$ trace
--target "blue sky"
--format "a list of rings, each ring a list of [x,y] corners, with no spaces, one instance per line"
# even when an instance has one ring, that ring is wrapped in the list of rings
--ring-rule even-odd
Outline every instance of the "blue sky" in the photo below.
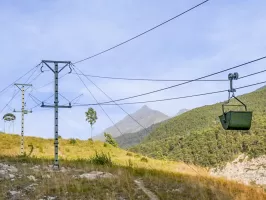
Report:
[[[14,1],[0,1],[0,42],[1,46],[0,53],[1,57],[0,64],[1,68],[0,81],[1,89],[9,84],[43,59],[76,61],[82,59],[127,39],[199,3],[199,0],[157,1],[123,0],[111,1],[87,1],[83,0],[75,1],[58,0],[54,1]],[[266,15],[265,10],[266,2],[262,0],[231,1],[227,0],[212,0],[199,8],[133,41],[107,53],[76,65],[85,73],[106,76],[120,76],[136,78],[191,79],[234,66],[265,55],[266,45],[265,37],[266,31]],[[114,99],[120,98],[146,92],[175,84],[170,82],[130,82],[118,80],[105,80],[93,78],[93,81]],[[74,137],[85,139],[90,136],[89,126],[85,121],[84,113],[87,108],[60,109],[60,135],[67,138]],[[200,83],[196,82],[162,92],[130,100],[135,101],[149,100],[174,97],[219,90],[228,88],[228,84],[224,82],[214,83]],[[152,109],[156,109],[170,116],[174,115],[182,108],[192,108],[221,101],[228,97],[225,93],[210,96],[148,104]],[[53,138],[53,111],[38,108],[31,114],[26,116],[25,134]],[[60,80],[60,92],[71,100],[80,94],[84,94],[80,101],[82,103],[96,103],[76,76],[72,74],[67,76]],[[97,105],[95,108],[99,117],[94,129],[95,134],[99,133],[112,124]],[[266,61],[262,61],[237,69],[239,76],[265,69]],[[115,106],[105,107],[106,111],[116,122],[125,117],[125,113]],[[43,100],[53,94],[53,86],[49,85],[41,90],[33,91],[33,95]],[[265,74],[260,75],[237,81],[235,86],[241,86],[265,80]],[[33,84],[37,88],[48,82],[53,80],[53,74],[46,72],[39,77]],[[1,95],[0,102],[1,108],[6,104],[14,92],[14,87]],[[87,81],[88,86],[99,101],[109,100]],[[131,113],[138,109],[143,105],[128,105],[122,107]],[[20,108],[20,94],[12,103],[11,108]],[[20,117],[18,114],[14,132],[20,133]],[[254,87],[237,91],[238,95],[257,89]],[[227,78],[227,72],[211,78],[220,79]],[[31,109],[35,104],[29,98],[27,107]],[[60,103],[65,104],[65,100],[61,98]],[[4,127],[1,121],[0,128]],[[2,114],[8,112],[7,108]]]

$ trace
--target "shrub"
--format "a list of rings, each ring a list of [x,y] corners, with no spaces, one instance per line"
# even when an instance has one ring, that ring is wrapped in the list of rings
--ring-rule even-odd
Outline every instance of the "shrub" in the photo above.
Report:
[[[39,145],[41,146],[38,146],[38,147],[40,153],[44,153],[43,146]]]
[[[133,156],[133,155],[131,152],[127,152],[126,155],[129,156]]]
[[[95,154],[90,160],[91,163],[93,164],[102,165],[106,165],[111,166],[113,165],[109,152],[108,155],[104,154],[103,152],[100,154],[97,153],[97,150]]]
[[[134,157],[139,158],[141,156],[139,154],[135,154]]]
[[[143,162],[148,162],[148,159],[145,157],[143,157],[139,160]]]
[[[70,152],[70,149],[68,148],[65,149],[66,152]]]
[[[108,147],[108,145],[105,141],[104,146],[104,147]]]
[[[112,134],[104,133],[106,143],[107,143],[115,147],[118,147],[118,145],[116,141],[111,135]]]
[[[128,166],[131,168],[133,168],[133,163],[131,159],[129,159],[128,162]]]
[[[72,145],[76,144],[77,140],[76,142],[76,139],[72,138],[70,140],[70,144],[74,144]]]

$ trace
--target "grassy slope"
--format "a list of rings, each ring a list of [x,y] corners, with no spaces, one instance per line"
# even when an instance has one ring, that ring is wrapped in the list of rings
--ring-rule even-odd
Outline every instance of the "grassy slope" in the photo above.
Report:
[[[227,200],[240,199],[247,200],[252,199],[263,200],[266,196],[262,189],[246,186],[230,181],[226,181],[222,179],[212,178],[205,175],[200,177],[198,173],[203,174],[204,170],[195,166],[189,166],[182,163],[156,160],[148,158],[148,162],[140,162],[141,156],[133,153],[132,155],[123,150],[109,146],[105,147],[102,142],[79,141],[74,144],[70,144],[70,140],[60,139],[60,151],[61,165],[69,169],[65,172],[50,172],[44,169],[47,165],[52,163],[53,151],[53,140],[49,140],[32,137],[25,137],[26,146],[31,144],[35,147],[31,157],[16,157],[17,152],[19,152],[20,137],[16,135],[0,134],[0,162],[15,165],[19,170],[18,174],[22,177],[14,181],[6,180],[0,182],[0,199],[5,199],[8,190],[18,190],[23,191],[25,187],[33,183],[26,177],[33,174],[37,179],[37,184],[34,191],[25,193],[23,199],[38,199],[44,196],[57,196],[61,199],[119,199],[120,197],[126,199],[148,199],[146,195],[136,187],[133,180],[141,179],[146,187],[152,191],[161,199],[178,199],[187,200],[192,199],[205,200],[209,199],[216,200]],[[89,181],[87,180],[73,179],[73,175],[77,175],[93,170],[106,171],[115,175],[116,179],[109,179]],[[91,164],[87,159],[94,155],[96,151],[110,154],[115,165],[111,166],[104,166]],[[30,169],[37,164],[43,169],[36,172]],[[130,158],[134,165],[129,166],[128,161]],[[42,177],[48,174],[52,177],[49,179]],[[22,165],[22,163],[27,163],[27,165]],[[28,146],[27,153],[30,150]]]
[[[157,160],[148,157],[148,163],[141,161],[142,156],[138,154],[130,153],[124,150],[117,148],[113,147],[109,145],[105,148],[103,142],[97,141],[92,142],[90,141],[76,140],[76,144],[71,144],[71,140],[59,139],[59,155],[60,159],[75,160],[84,159],[88,159],[94,156],[96,151],[99,153],[109,154],[114,162],[119,165],[123,166],[127,166],[129,162],[132,162],[134,166],[139,167],[169,171],[174,172],[184,172],[194,174],[196,173],[187,165],[181,162],[177,162]],[[54,152],[53,139],[46,139],[35,137],[25,137],[25,144],[26,154],[28,155],[31,148],[27,145],[33,145],[34,149],[30,157],[45,158],[50,159],[54,157]],[[0,134],[0,156],[16,156],[20,151],[20,136],[18,135]],[[206,173],[206,170],[199,168],[196,169],[201,173]]]
[[[133,151],[140,152],[146,155],[158,158],[166,158],[176,160],[181,160],[187,162],[191,162],[205,166],[214,165],[230,160],[237,154],[241,152],[247,153],[256,156],[266,153],[266,130],[266,115],[265,111],[266,99],[266,88],[238,97],[248,105],[248,110],[253,110],[253,116],[252,129],[249,131],[224,131],[221,126],[218,117],[221,113],[221,103],[219,103],[194,109],[174,118],[170,119],[168,122],[161,125],[156,129],[139,145],[132,148]]]

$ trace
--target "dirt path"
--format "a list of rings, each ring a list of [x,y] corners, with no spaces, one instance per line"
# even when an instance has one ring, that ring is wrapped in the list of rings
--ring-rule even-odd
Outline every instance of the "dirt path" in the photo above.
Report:
[[[136,180],[134,181],[137,186],[151,199],[149,200],[159,200],[159,199],[153,192],[146,188],[141,180]]]

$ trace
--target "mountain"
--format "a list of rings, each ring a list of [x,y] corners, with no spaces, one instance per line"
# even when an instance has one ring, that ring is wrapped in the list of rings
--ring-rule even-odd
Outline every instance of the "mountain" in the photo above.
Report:
[[[154,130],[160,125],[163,123],[166,123],[170,118],[168,119],[163,121],[152,125],[145,130],[145,129],[143,129],[137,132],[120,136],[119,136],[115,138],[121,148],[128,148],[138,144],[143,140]],[[188,109],[182,109],[175,115],[177,116],[182,114],[188,111]]]
[[[244,153],[250,156],[251,158],[266,154],[266,107],[266,87],[251,93],[239,96],[239,99],[247,104],[248,110],[253,110],[252,128],[248,131],[224,131],[218,118],[221,114],[222,103],[200,107],[189,111],[183,114],[170,119],[165,123],[161,124],[151,132],[149,136],[138,145],[131,148],[132,151],[139,152],[152,157],[164,159],[165,158],[178,161],[184,161],[188,163],[192,163],[204,166],[214,166],[223,164],[236,158],[239,154]],[[236,107],[230,107],[230,109],[236,109]]]
[[[153,110],[149,108],[149,107],[145,105],[134,113],[130,115],[143,126],[148,127],[152,125],[165,120],[169,118],[168,116],[156,110]],[[120,130],[123,134],[127,134],[136,132],[144,128],[142,128],[142,127],[133,120],[132,120],[130,116],[126,116],[126,117],[117,123],[116,125]],[[117,137],[121,135],[120,133],[115,126],[114,126],[107,128],[104,132],[110,133],[113,137]],[[98,136],[94,137],[95,140],[104,140],[104,136],[103,133]]]

